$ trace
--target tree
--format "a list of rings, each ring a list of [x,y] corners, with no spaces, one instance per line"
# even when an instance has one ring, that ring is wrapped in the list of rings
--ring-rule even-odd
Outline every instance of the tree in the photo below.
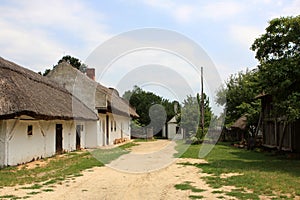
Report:
[[[198,93],[196,97],[189,95],[183,102],[181,113],[181,118],[180,125],[184,128],[185,128],[186,132],[195,135],[197,141],[202,141],[205,135],[210,124],[211,119],[214,117],[210,106],[209,105],[209,99],[205,93],[204,96],[204,126],[205,130],[203,134],[201,127],[201,121],[200,117],[201,109],[201,100],[200,102],[201,97]]]
[[[148,125],[153,126],[155,134],[159,132],[165,123],[175,116],[174,105],[177,101],[170,102],[170,101],[159,96],[151,92],[145,91],[138,87],[139,86],[134,86],[133,90],[126,91],[123,95],[123,98],[127,100],[132,106],[136,108],[136,112],[141,116],[136,120],[136,123],[143,127]]]
[[[226,81],[224,86],[219,89],[217,93],[216,103],[222,106],[225,106],[226,113],[225,122],[226,125],[229,126],[234,123],[237,119],[246,114],[247,114],[248,126],[250,129],[250,131],[254,133],[255,129],[257,126],[260,110],[260,101],[254,98],[261,92],[260,79],[257,69],[255,69],[250,71],[246,69],[246,72],[240,72],[236,74],[230,76],[228,81]]]
[[[58,62],[58,64],[59,64],[65,61],[66,62],[67,62],[75,68],[79,70],[81,65],[81,63],[79,59],[71,56],[69,55],[65,55],[67,56],[63,56]]]
[[[268,94],[272,95],[275,116],[285,116],[290,122],[300,118],[300,36],[300,15],[293,17],[283,17],[274,19],[270,21],[265,33],[255,40],[251,48],[252,50],[256,52],[256,57],[259,62],[259,73],[263,90]]]
[[[86,72],[87,66],[87,65],[83,63],[77,58],[73,57],[69,55],[65,55],[67,56],[64,56],[59,60],[57,64],[59,64],[65,61],[66,63],[67,61],[70,65],[84,73]],[[40,74],[44,76],[46,76],[51,70],[52,69],[47,69],[43,72],[45,73],[37,72]],[[55,68],[55,66],[52,67]]]

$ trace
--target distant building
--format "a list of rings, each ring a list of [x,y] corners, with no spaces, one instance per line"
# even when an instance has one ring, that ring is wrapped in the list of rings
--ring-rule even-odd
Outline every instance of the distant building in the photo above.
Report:
[[[182,127],[181,128],[177,122],[176,117],[175,115],[173,118],[166,123],[162,130],[162,136],[167,138],[168,139],[183,139],[184,137],[184,131],[185,131]]]

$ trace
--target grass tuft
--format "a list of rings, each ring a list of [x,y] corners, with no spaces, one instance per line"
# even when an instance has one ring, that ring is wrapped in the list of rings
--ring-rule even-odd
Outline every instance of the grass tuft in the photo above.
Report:
[[[189,195],[189,198],[192,199],[200,199],[205,198],[201,195]]]
[[[185,182],[181,184],[176,184],[174,187],[179,190],[191,190],[193,192],[202,192],[206,190],[200,189],[199,189],[191,185],[191,182]]]

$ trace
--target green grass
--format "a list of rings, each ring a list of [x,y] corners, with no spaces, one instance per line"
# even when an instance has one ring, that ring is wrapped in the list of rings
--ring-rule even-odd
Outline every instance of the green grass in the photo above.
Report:
[[[176,184],[174,187],[179,190],[191,190],[193,192],[202,192],[206,190],[200,189],[199,189],[191,185],[191,182],[187,182],[187,181],[181,184]]]
[[[53,192],[54,190],[50,188],[46,188],[48,189],[44,189],[41,191],[48,192]]]
[[[116,159],[125,154],[127,154],[131,151],[128,149],[132,147],[138,145],[132,142],[130,142],[125,144],[124,144],[114,148],[110,149],[98,149],[91,151],[91,153],[93,156],[94,157],[102,163],[104,164],[108,164],[112,161]]]
[[[41,193],[40,191],[33,191],[26,194],[30,195],[35,195]]]
[[[201,195],[189,195],[189,198],[192,199],[202,199],[204,197]]]
[[[4,196],[0,196],[0,199],[11,199],[12,200],[19,199],[21,198],[14,195],[2,195]]]
[[[34,184],[34,185],[27,187],[22,187],[19,189],[26,189],[33,190],[42,188],[43,186],[39,184]]]
[[[0,187],[7,186],[13,186],[19,184],[19,185],[43,182],[47,181],[46,185],[49,185],[59,180],[65,180],[67,176],[72,176],[75,174],[80,174],[81,171],[96,166],[103,166],[103,164],[91,156],[89,152],[74,153],[68,154],[62,157],[58,157],[49,161],[46,166],[39,166],[33,169],[24,169],[26,168],[19,169],[16,167],[8,167],[0,169]],[[49,179],[51,182],[48,181]]]
[[[42,184],[44,185],[50,185],[54,184],[59,180],[55,179],[53,179],[48,181],[44,183]]]
[[[258,199],[258,195],[263,195],[274,196],[274,194],[289,194],[293,197],[300,194],[300,160],[289,160],[267,153],[260,153],[232,147],[225,144],[217,144],[205,159],[208,161],[208,164],[199,164],[194,166],[202,169],[204,173],[208,173],[215,176],[209,176],[204,178],[208,184],[209,184],[214,188],[219,188],[227,185],[239,188],[246,188],[254,192],[252,193],[248,193],[242,190],[240,191],[233,191],[226,195],[234,196],[243,199]],[[202,145],[191,145],[186,152],[185,152],[180,156],[184,158],[198,158],[198,153]],[[239,176],[234,176],[226,178],[220,178],[220,174],[225,173],[229,173],[234,172],[244,174]]]

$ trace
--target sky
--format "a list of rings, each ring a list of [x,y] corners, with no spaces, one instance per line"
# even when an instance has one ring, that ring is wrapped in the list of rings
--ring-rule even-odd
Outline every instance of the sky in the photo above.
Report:
[[[264,31],[271,19],[282,16],[295,16],[300,14],[300,0],[219,0],[212,1],[146,0],[112,0],[108,1],[58,0],[46,1],[40,0],[0,0],[0,56],[36,72],[51,68],[65,55],[71,55],[78,58],[84,62],[100,45],[114,37],[129,31],[147,28],[155,28],[175,32],[190,39],[202,49],[213,63],[222,82],[228,79],[229,75],[248,68],[255,68],[258,64],[255,58],[255,53],[250,50],[251,45]],[[181,68],[187,69],[190,64],[167,52],[151,49],[147,51],[130,53],[114,62],[111,68],[111,72],[107,71],[102,78],[97,76],[98,81],[109,87],[116,87],[124,80],[131,80],[138,75],[134,74],[136,68],[132,68],[132,63],[136,66],[145,67],[160,58],[159,62],[154,64],[166,67],[175,66],[171,71],[181,75],[193,91],[199,91],[199,75],[195,78],[191,75],[183,75],[194,70],[178,70],[180,64]],[[204,65],[205,89],[212,99],[215,93],[215,88],[219,87],[219,81],[214,82],[205,75],[206,70]],[[149,87],[149,82],[140,83],[142,87],[169,98],[176,98],[163,90],[159,83]],[[168,70],[162,78],[168,76]],[[210,92],[210,85],[214,86]]]

